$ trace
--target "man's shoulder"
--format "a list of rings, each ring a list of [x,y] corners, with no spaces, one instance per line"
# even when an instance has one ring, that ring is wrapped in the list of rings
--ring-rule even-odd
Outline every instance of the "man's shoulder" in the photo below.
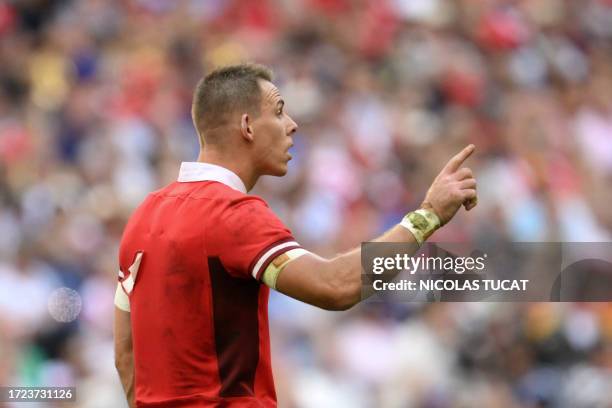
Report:
[[[130,217],[130,221],[149,218],[151,214],[162,212],[168,216],[176,215],[176,211],[183,211],[202,213],[208,218],[218,217],[222,219],[234,216],[236,212],[253,213],[270,212],[270,208],[264,199],[258,196],[245,194],[222,183],[214,181],[203,181],[201,182],[173,182],[158,190],[149,193],[143,201],[133,212]]]
[[[126,230],[135,225],[150,224],[153,219],[159,220],[163,219],[171,220],[178,216],[201,217],[213,222],[213,226],[217,223],[226,224],[231,221],[258,218],[275,218],[269,205],[259,196],[246,194],[216,181],[204,181],[200,182],[174,182],[158,190],[151,192],[132,213],[129,218]]]
[[[164,187],[149,194],[147,198],[156,199],[167,197],[179,197],[187,199],[206,199],[225,200],[232,201],[252,197],[244,193],[222,183],[217,181],[205,180],[206,181],[188,182],[173,182]]]
[[[181,197],[186,199],[203,200],[214,200],[216,205],[235,210],[246,208],[270,208],[264,199],[256,195],[247,194],[218,181],[211,181],[210,180],[197,182],[175,182],[161,189],[151,193],[151,197]]]

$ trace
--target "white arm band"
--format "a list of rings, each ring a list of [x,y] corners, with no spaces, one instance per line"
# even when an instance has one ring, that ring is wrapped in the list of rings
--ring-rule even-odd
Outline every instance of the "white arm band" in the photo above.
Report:
[[[120,283],[118,283],[114,299],[114,304],[120,309],[126,312],[130,312],[130,305],[128,296],[123,289]]]

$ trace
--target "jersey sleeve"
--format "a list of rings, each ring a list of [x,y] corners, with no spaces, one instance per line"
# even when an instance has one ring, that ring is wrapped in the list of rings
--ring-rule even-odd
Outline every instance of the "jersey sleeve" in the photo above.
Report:
[[[251,277],[260,280],[264,271],[273,260],[280,255],[292,249],[300,248],[289,229],[283,224],[262,199],[250,196],[244,199],[229,205],[222,215],[220,225],[221,230],[215,238],[220,240],[218,249],[221,262],[231,275],[242,277]]]
[[[114,302],[116,306],[126,312],[130,312],[129,296],[133,289],[143,256],[144,252],[140,251],[135,254],[133,263],[122,271],[121,265],[118,274],[118,282],[115,295]]]

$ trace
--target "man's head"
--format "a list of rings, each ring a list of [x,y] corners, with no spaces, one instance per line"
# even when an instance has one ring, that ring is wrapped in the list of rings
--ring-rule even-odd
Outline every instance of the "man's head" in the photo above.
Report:
[[[241,64],[220,68],[210,73],[200,81],[195,89],[192,108],[192,117],[199,136],[202,148],[211,149],[228,154],[241,155],[240,160],[249,160],[259,175],[284,175],[287,170],[287,163],[291,157],[287,151],[293,144],[291,136],[297,130],[297,125],[284,111],[284,103],[277,88],[272,83],[272,73],[268,68],[254,64]]]

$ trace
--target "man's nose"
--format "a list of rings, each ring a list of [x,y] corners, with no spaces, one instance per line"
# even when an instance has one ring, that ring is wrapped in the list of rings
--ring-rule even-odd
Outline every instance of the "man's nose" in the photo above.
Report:
[[[291,135],[295,133],[297,131],[298,127],[297,123],[290,117],[288,115],[289,120],[290,124],[289,122],[288,134]]]

